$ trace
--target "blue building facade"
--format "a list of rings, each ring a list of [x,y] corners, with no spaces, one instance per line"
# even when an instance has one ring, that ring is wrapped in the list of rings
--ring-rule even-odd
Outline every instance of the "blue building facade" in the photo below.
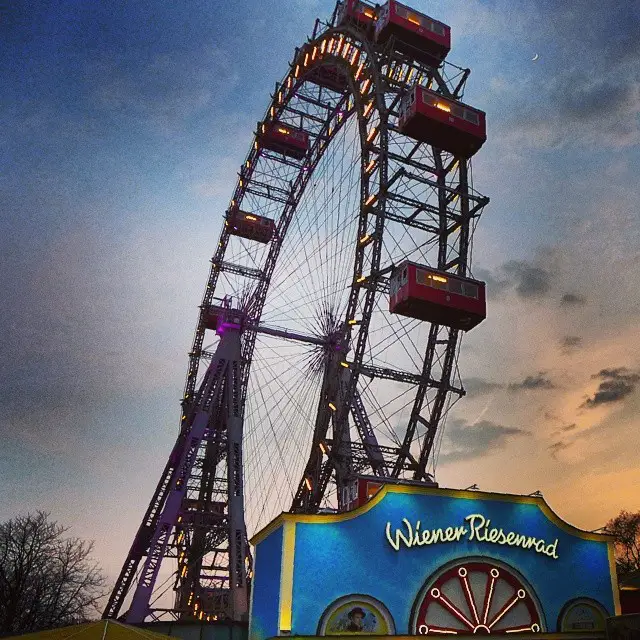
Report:
[[[587,635],[604,631],[604,618],[619,613],[612,541],[609,537],[578,530],[556,516],[542,498],[387,484],[364,506],[343,514],[310,516],[284,513],[254,537],[255,560],[249,633],[249,640],[260,640],[279,635],[446,635],[579,632]]]

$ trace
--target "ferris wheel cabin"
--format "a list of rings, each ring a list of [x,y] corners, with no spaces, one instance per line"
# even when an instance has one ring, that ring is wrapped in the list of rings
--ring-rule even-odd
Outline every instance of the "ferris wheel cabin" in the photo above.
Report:
[[[345,92],[349,87],[346,75],[338,65],[329,65],[325,64],[311,69],[305,76],[306,80],[324,88],[341,93]]]
[[[369,30],[373,31],[376,20],[376,8],[360,0],[344,0],[338,4],[337,21],[337,25],[340,26],[350,22],[355,22],[357,26],[366,31]]]
[[[349,511],[362,506],[371,500],[384,485],[394,485],[438,488],[438,484],[432,480],[426,480],[416,481],[385,477],[357,474],[348,479],[342,488],[342,511]]]
[[[275,224],[272,219],[255,214],[242,211],[236,208],[229,211],[225,223],[230,234],[233,235],[266,244],[271,241],[275,232]]]
[[[486,318],[485,283],[471,279],[436,270],[409,262],[404,262],[396,268],[391,278],[389,311],[393,313],[467,331],[476,326]]]
[[[486,121],[484,112],[417,85],[403,98],[400,107],[398,125],[401,132],[417,140],[427,143],[456,155],[469,158],[479,150],[486,140]]]
[[[319,66],[312,66],[304,75],[305,80],[327,89],[340,93],[344,93],[349,87],[347,76],[346,72],[337,64],[323,64]],[[305,45],[297,54],[297,58],[304,62],[305,68],[307,62],[313,58],[316,47]]]
[[[309,148],[309,136],[307,132],[279,122],[266,121],[258,124],[258,142],[264,148],[297,159],[303,159]]]
[[[451,46],[450,27],[445,24],[412,9],[394,0],[388,0],[379,13],[375,27],[375,40],[379,43],[386,43],[393,35],[395,39],[394,44],[395,49],[432,66],[440,66],[450,51]]]

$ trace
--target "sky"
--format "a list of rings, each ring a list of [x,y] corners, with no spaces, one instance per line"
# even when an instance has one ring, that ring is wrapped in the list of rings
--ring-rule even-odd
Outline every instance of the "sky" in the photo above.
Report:
[[[114,580],[175,438],[187,358],[208,267],[238,170],[276,82],[284,75],[294,50],[310,35],[316,16],[329,18],[334,4],[323,0],[250,0],[244,3],[192,0],[178,3],[50,0],[43,2],[13,0],[0,7],[0,115],[3,125],[0,143],[0,435],[1,519],[44,508],[76,535],[96,540],[95,556]],[[452,25],[452,62],[472,68],[464,99],[487,112],[488,141],[473,162],[474,187],[491,198],[474,238],[473,269],[488,285],[488,319],[464,339],[459,366],[467,393],[447,422],[439,451],[437,480],[444,486],[522,493],[540,490],[557,514],[581,528],[597,529],[622,509],[640,510],[640,288],[640,6],[633,0],[604,3],[593,0],[414,0],[413,7]]]

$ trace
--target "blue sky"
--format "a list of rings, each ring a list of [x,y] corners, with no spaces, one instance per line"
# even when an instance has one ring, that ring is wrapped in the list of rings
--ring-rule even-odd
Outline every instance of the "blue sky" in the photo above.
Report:
[[[0,472],[5,481],[0,517],[45,507],[80,534],[96,539],[98,557],[111,574],[116,573],[174,438],[188,349],[211,256],[237,171],[276,81],[284,74],[294,49],[309,36],[316,16],[329,17],[333,3],[302,1],[73,2],[8,2],[0,22],[2,138],[0,142],[0,328],[3,338],[0,350]],[[473,270],[488,280],[490,319],[466,340],[460,367],[472,393],[461,404],[443,439],[441,482],[455,487],[477,482],[489,490],[544,491],[557,511],[580,526],[597,527],[623,507],[636,510],[640,471],[629,451],[638,451],[639,296],[636,284],[640,271],[639,171],[640,163],[640,7],[631,0],[609,4],[586,0],[558,3],[553,0],[416,0],[413,6],[453,26],[452,62],[473,68],[465,100],[487,111],[489,140],[473,164],[475,187],[493,200],[477,229]],[[589,405],[603,386],[621,393]],[[590,485],[590,499],[576,501]],[[512,472],[507,481],[496,465]]]

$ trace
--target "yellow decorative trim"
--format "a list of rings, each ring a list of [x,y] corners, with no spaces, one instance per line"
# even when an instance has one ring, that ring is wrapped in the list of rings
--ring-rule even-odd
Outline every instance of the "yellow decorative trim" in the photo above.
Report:
[[[292,617],[292,603],[293,581],[295,546],[295,520],[289,519],[284,521],[283,531],[280,588],[278,629],[280,634],[291,631]]]
[[[615,616],[621,615],[620,593],[617,576],[614,548],[614,543],[610,540],[608,543],[608,557],[610,570],[612,591],[613,591],[614,611]]]
[[[249,614],[249,620],[252,620],[253,618],[254,596],[255,590],[253,587],[253,577],[255,574],[255,569],[257,562],[257,553],[255,549],[252,555],[253,555],[253,574],[251,578],[252,582],[250,590]]]
[[[283,512],[252,537],[249,541],[251,545],[255,547],[267,537],[282,526],[283,526],[284,522],[284,516],[289,514]]]
[[[434,495],[454,498],[476,500],[488,500],[521,504],[533,504],[537,506],[547,519],[570,535],[583,539],[603,542],[612,540],[611,536],[582,530],[562,520],[541,497],[473,491],[401,485],[385,484],[367,503],[356,509],[345,513],[335,514],[310,515],[283,513],[252,537],[251,543],[256,546],[273,531],[286,522],[323,524],[341,522],[353,519],[367,512],[383,500],[390,493],[395,493],[415,495]]]

